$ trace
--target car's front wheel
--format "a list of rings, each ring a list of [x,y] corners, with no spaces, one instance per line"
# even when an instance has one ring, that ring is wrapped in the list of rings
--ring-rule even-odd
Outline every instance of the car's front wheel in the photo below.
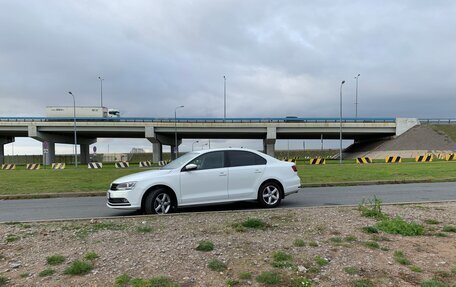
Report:
[[[277,183],[273,182],[267,182],[263,184],[262,184],[259,190],[258,199],[260,205],[267,208],[271,208],[275,207],[279,205],[281,201],[281,188]]]
[[[171,195],[167,190],[163,189],[158,189],[149,193],[146,198],[145,202],[145,206],[144,210],[146,214],[166,214],[172,212],[175,205],[173,199]]]

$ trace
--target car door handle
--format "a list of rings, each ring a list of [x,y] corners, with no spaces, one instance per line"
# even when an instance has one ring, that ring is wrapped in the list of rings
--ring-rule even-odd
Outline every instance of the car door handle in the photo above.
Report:
[[[223,172],[219,173],[219,176],[227,176],[227,174]]]
[[[262,171],[260,170],[255,170],[254,174],[255,173],[262,173]]]

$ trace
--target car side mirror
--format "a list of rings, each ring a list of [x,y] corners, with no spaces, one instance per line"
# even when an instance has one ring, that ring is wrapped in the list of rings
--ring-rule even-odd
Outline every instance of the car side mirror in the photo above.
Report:
[[[195,170],[197,169],[197,165],[195,164],[189,164],[185,166],[184,170],[186,171],[190,171]]]

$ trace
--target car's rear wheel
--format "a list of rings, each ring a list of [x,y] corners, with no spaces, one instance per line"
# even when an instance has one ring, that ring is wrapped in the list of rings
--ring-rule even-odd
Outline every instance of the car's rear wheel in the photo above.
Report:
[[[174,208],[175,204],[171,195],[167,190],[163,189],[158,189],[149,193],[146,198],[145,203],[145,207],[144,209],[146,214],[166,214],[172,212]]]
[[[260,190],[259,188],[258,200],[261,206],[267,208],[271,208],[275,207],[279,205],[281,201],[281,188],[277,183],[270,181],[272,182],[265,182],[265,183],[261,185]]]

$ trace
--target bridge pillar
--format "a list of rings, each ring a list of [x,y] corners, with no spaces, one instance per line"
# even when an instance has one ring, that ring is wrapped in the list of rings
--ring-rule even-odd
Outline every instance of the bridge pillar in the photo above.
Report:
[[[274,127],[268,127],[267,130],[266,139],[264,139],[263,143],[264,145],[266,154],[271,155],[269,156],[275,157],[275,153],[276,133],[276,128]]]
[[[0,137],[0,164],[4,164],[5,163],[4,152],[4,145],[10,143],[14,142],[15,140],[15,138],[13,137]]]
[[[159,141],[152,143],[153,147],[153,163],[158,163],[158,162],[163,160],[162,145]]]
[[[49,142],[45,141],[42,143],[43,155],[43,164],[46,165],[51,165],[55,160],[55,143],[53,142]]]
[[[83,164],[87,164],[89,163],[90,153],[90,148],[89,150],[90,145],[88,144],[81,144],[80,147],[80,163]]]

